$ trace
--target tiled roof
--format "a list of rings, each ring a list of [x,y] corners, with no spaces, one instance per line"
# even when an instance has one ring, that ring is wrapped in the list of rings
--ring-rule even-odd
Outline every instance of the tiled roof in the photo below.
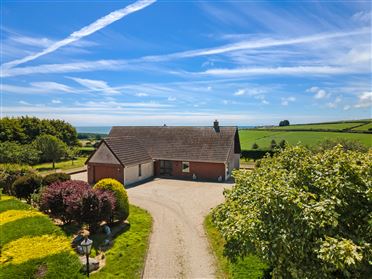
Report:
[[[119,126],[114,126],[111,130],[109,136],[108,141],[112,141],[113,148],[111,149],[115,152],[120,150],[121,155],[132,156],[137,157],[138,147],[133,147],[133,151],[124,153],[121,149],[130,149],[129,146],[123,147],[120,138],[125,137],[136,138],[144,148],[152,159],[174,160],[187,161],[214,162],[227,162],[230,151],[234,145],[234,141],[239,145],[234,153],[240,153],[240,145],[236,127],[220,127],[219,132],[216,132],[213,127],[171,127],[167,126],[153,127],[154,126],[147,127],[135,126],[137,127]]]
[[[109,148],[124,166],[128,166],[134,164],[143,163],[141,162],[151,161],[152,159],[141,142],[136,139],[136,137],[125,136],[123,137],[110,137],[103,140],[108,146]]]

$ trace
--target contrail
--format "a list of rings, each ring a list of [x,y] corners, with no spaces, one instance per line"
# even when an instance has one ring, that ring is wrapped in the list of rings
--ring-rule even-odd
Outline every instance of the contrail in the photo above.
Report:
[[[115,11],[103,17],[75,32],[74,32],[64,39],[54,43],[40,52],[27,56],[21,59],[14,60],[3,64],[1,68],[11,68],[16,66],[33,60],[37,58],[47,54],[53,52],[58,49],[69,44],[89,35],[113,23],[130,14],[143,9],[157,1],[155,0],[141,0],[136,2],[121,9]]]

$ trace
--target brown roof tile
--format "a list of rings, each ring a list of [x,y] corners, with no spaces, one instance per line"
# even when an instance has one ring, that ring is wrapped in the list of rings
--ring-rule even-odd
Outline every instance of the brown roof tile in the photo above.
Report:
[[[152,127],[154,126],[147,127],[135,126],[137,127],[119,126],[115,126],[111,129],[108,140],[123,137],[134,137],[139,141],[152,159],[176,160],[185,161],[220,162],[226,162],[228,158],[231,149],[235,140],[239,146],[236,152],[240,153],[240,145],[236,127],[220,127],[220,131],[216,132],[212,127],[172,127],[168,126]],[[118,145],[112,149],[120,150],[122,144],[119,139],[116,139],[114,145]],[[135,152],[129,154],[134,154]]]

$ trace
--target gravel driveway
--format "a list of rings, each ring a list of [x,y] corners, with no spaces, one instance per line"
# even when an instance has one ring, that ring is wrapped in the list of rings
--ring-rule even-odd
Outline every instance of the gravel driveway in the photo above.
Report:
[[[150,238],[150,244],[144,272],[144,278],[215,278],[215,270],[214,259],[209,250],[207,239],[204,232],[203,225],[204,218],[211,209],[223,201],[223,197],[222,192],[225,187],[232,187],[228,184],[185,181],[166,179],[157,179],[128,189],[129,202],[149,211],[154,219],[152,236]],[[73,179],[77,179],[86,180],[86,173],[73,175]]]

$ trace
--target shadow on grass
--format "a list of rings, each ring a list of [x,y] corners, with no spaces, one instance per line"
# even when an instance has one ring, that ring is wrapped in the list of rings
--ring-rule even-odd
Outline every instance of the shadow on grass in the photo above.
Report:
[[[76,255],[70,252],[63,252],[58,254],[52,255],[42,258],[34,259],[18,264],[6,263],[2,265],[0,272],[0,278],[24,279],[25,278],[50,278],[48,279],[60,278],[64,279],[65,278],[85,278],[80,272],[81,266],[79,261]]]

